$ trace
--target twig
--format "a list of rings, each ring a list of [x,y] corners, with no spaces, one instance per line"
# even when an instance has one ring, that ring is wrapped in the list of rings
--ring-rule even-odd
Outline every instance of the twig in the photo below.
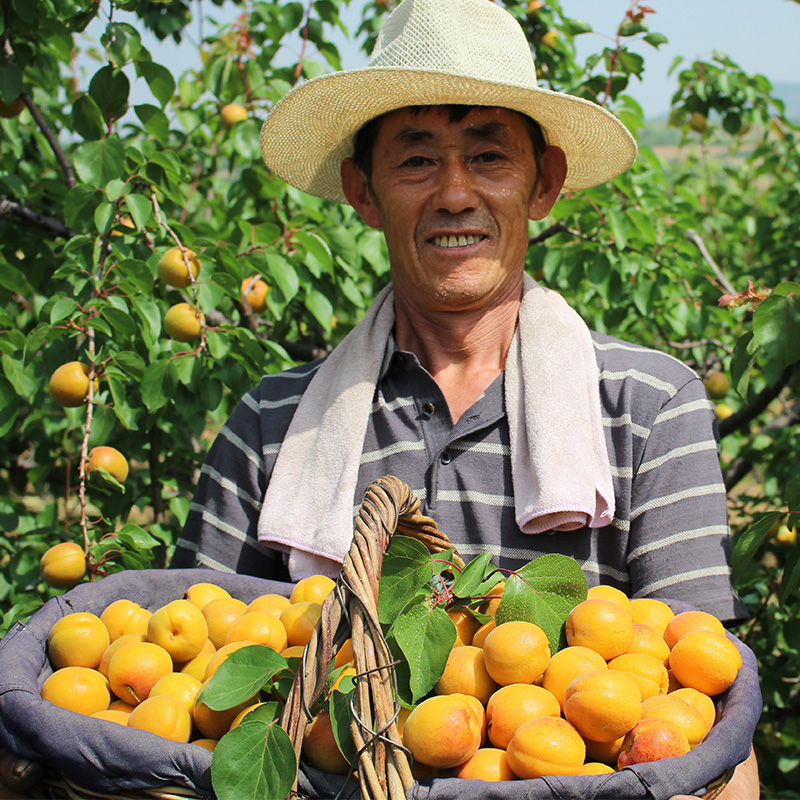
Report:
[[[74,232],[68,227],[56,219],[45,216],[13,201],[0,197],[0,218],[12,215],[23,222],[43,229],[53,238],[62,238],[69,239],[74,236]]]
[[[528,244],[530,246],[541,243],[558,234],[569,230],[565,222],[558,222],[537,234],[533,236],[529,237]]]
[[[704,259],[711,268],[718,281],[727,292],[732,295],[737,294],[734,288],[725,276],[707,249],[701,236],[694,229],[690,229],[686,231],[685,237],[697,247]]]

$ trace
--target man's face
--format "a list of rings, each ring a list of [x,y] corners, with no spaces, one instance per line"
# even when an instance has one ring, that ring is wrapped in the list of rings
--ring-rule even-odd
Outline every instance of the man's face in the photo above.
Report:
[[[528,239],[528,220],[545,217],[559,191],[545,202],[530,137],[521,116],[507,109],[475,108],[461,121],[450,123],[448,111],[437,107],[421,110],[401,109],[385,116],[373,147],[371,185],[363,190],[364,203],[353,203],[367,224],[384,229],[396,294],[425,308],[460,310],[483,307],[520,291]]]

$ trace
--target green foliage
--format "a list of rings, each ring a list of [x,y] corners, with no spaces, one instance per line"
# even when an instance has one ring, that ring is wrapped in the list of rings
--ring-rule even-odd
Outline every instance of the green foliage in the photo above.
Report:
[[[321,356],[345,335],[389,277],[382,233],[365,227],[352,211],[304,195],[268,175],[259,158],[258,135],[263,117],[293,84],[341,65],[330,32],[342,29],[343,0],[294,3],[215,1],[202,7],[187,1],[116,0],[114,8],[134,15],[124,21],[93,0],[4,3],[0,96],[5,103],[23,100],[21,116],[0,119],[0,364],[0,634],[55,593],[39,579],[38,560],[49,546],[68,539],[84,545],[95,577],[124,568],[166,565],[186,515],[203,457],[237,400],[264,375]],[[794,521],[800,508],[794,474],[800,449],[798,379],[800,165],[797,130],[764,76],[749,74],[720,52],[705,60],[674,63],[676,89],[670,122],[680,142],[668,151],[642,146],[636,166],[609,184],[562,198],[549,219],[532,225],[527,268],[545,284],[560,291],[592,328],[673,354],[701,374],[720,369],[731,377],[733,415],[720,422],[724,477],[729,490],[735,579],[753,618],[738,632],[759,656],[766,707],[756,741],[762,780],[772,796],[798,797],[798,695],[792,677],[800,668],[797,585],[800,580],[800,543],[775,539],[776,522]],[[620,3],[620,23],[603,48],[580,63],[573,41],[590,28],[570,15],[569,0],[552,0],[531,13],[528,3],[504,2],[530,36],[543,87],[572,92],[615,111],[636,137],[646,126],[640,107],[626,92],[648,67],[636,44],[659,48],[666,39],[651,27],[647,5]],[[418,561],[413,580],[388,571],[391,620],[412,602],[432,631],[444,612],[430,595],[480,596],[498,580],[483,558],[446,583],[448,554],[431,566]],[[48,378],[58,365],[75,359],[91,366],[99,390],[80,408],[61,408],[48,395]],[[141,35],[146,29],[162,40],[186,41],[195,7],[202,19],[199,66],[179,75],[154,58]],[[178,243],[197,252],[203,271],[186,290],[169,289],[156,276],[159,256]],[[82,467],[90,447],[112,443],[132,465],[124,486],[87,480]],[[196,305],[207,319],[200,338],[187,346],[165,337],[161,321],[168,307],[179,301]],[[269,284],[266,311],[254,315],[240,297],[241,281],[257,274]],[[366,3],[357,33],[369,48],[389,2]],[[219,111],[230,102],[244,106],[248,117],[227,129]],[[241,13],[233,24],[214,24],[216,6],[236,6]],[[283,796],[260,782],[270,770],[264,761],[252,783],[266,796]],[[392,633],[420,653],[428,641]],[[97,42],[82,34],[93,21],[103,29]],[[420,556],[411,548],[396,557],[412,562]],[[276,725],[256,723],[276,737]]]

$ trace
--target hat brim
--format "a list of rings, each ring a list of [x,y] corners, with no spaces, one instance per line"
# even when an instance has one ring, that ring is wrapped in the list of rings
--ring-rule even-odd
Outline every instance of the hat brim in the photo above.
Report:
[[[384,113],[407,106],[456,104],[500,107],[518,111],[535,119],[544,130],[548,143],[559,147],[565,152],[568,169],[563,192],[590,188],[613,178],[633,164],[637,152],[635,140],[622,122],[604,108],[588,100],[551,90],[502,84],[435,71],[392,67],[366,67],[344,72],[336,72],[314,78],[294,89],[277,103],[262,126],[261,149],[266,166],[276,175],[309,194],[342,203],[347,202],[341,189],[340,163],[352,154],[353,135],[367,122]]]

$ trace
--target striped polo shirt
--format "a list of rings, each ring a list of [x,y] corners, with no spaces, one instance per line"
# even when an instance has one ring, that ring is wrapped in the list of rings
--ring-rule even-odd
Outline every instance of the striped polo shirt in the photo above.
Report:
[[[633,597],[660,597],[684,600],[730,622],[748,615],[730,583],[730,539],[713,409],[700,378],[674,357],[599,334],[592,334],[599,369],[602,416],[615,490],[615,519],[606,528],[524,535],[516,525],[512,489],[508,423],[501,375],[454,425],[445,399],[437,384],[412,353],[397,350],[390,340],[376,390],[361,457],[354,509],[373,479],[392,474],[406,482],[422,501],[421,511],[433,518],[466,560],[488,551],[499,569],[512,570],[545,553],[565,553],[579,561],[590,584],[611,584]],[[321,362],[316,362],[265,378],[241,400],[209,451],[172,564],[176,567],[202,566],[288,581],[282,556],[256,541],[257,520],[273,465],[297,404]],[[287,525],[291,525],[291,509],[286,510]]]

